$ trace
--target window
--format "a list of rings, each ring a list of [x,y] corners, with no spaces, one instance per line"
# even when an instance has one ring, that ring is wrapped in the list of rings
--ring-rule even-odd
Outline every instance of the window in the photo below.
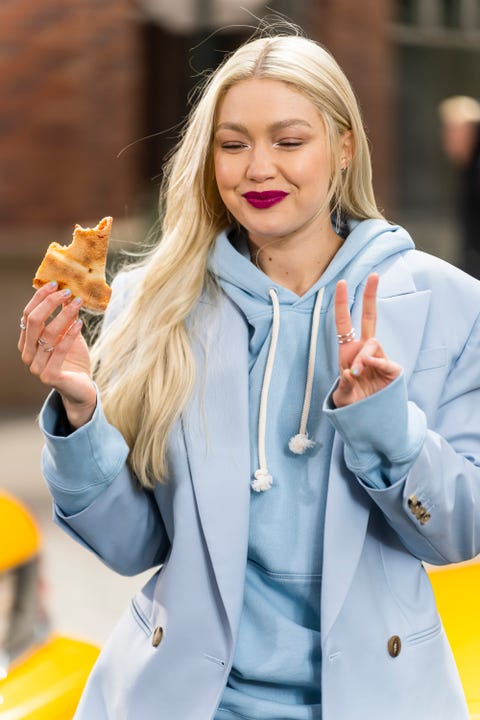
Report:
[[[462,6],[466,4],[460,1],[462,0],[443,0],[439,3],[440,7],[440,23],[443,28],[454,28],[459,29],[462,25],[461,21],[462,15]]]
[[[461,32],[471,34],[480,34],[480,0],[397,0],[396,11],[396,26],[438,35],[457,34]]]
[[[399,0],[398,5],[398,22],[404,25],[414,25],[418,22],[417,11],[417,0]]]

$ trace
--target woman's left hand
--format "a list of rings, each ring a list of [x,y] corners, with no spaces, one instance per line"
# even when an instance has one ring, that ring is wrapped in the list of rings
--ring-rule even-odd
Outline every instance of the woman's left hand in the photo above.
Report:
[[[343,407],[368,397],[391,383],[401,372],[401,367],[387,357],[374,335],[376,327],[376,295],[379,279],[377,274],[372,274],[368,277],[363,297],[361,329],[361,337],[350,341],[352,326],[348,303],[348,290],[346,281],[342,280],[337,283],[335,297],[335,316],[339,347],[339,382],[332,396],[335,407]]]

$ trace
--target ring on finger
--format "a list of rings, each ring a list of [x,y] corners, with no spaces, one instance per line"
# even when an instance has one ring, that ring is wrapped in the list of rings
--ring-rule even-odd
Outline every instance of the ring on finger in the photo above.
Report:
[[[337,334],[337,338],[338,344],[344,344],[349,343],[355,340],[355,330],[353,327],[346,333]]]
[[[47,353],[50,353],[54,351],[55,350],[55,346],[49,346],[47,347],[43,347],[43,351]]]
[[[22,315],[19,325],[21,331],[25,331],[27,327],[23,317]]]
[[[42,338],[40,338],[37,340],[37,344],[43,347],[48,345],[46,344],[48,344],[46,340]]]

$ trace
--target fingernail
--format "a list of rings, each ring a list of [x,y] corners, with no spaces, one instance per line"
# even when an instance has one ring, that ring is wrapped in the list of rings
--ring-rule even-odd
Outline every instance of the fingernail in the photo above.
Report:
[[[76,305],[80,305],[82,302],[82,298],[80,296],[76,296],[72,302],[72,304]]]
[[[53,289],[57,287],[58,285],[57,281],[52,281],[49,283],[49,287]]]
[[[63,297],[69,297],[72,293],[72,291],[68,288],[64,290],[62,294]]]
[[[83,325],[83,321],[81,319],[77,319],[75,323],[76,326],[81,327]]]
[[[350,370],[350,374],[354,376],[358,376],[359,374],[359,368],[357,367],[352,367]]]

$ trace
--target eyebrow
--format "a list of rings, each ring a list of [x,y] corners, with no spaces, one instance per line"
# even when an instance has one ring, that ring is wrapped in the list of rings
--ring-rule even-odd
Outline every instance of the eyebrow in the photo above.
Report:
[[[269,131],[274,131],[294,126],[304,126],[310,128],[312,128],[311,124],[305,120],[300,118],[292,118],[278,121],[269,126]],[[223,130],[229,130],[241,132],[248,135],[248,129],[244,125],[232,122],[224,122],[218,124],[216,131]]]

